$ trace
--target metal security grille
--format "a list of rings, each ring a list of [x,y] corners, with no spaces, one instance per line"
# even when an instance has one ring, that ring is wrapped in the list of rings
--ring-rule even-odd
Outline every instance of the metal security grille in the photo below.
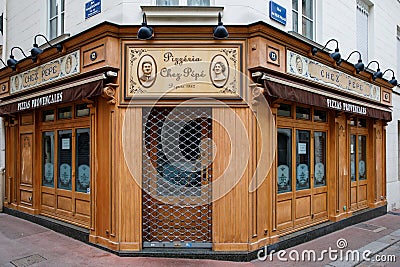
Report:
[[[161,108],[143,109],[143,178],[142,182],[143,188],[143,239],[145,247],[211,247],[211,167],[212,153],[211,130],[211,108]]]

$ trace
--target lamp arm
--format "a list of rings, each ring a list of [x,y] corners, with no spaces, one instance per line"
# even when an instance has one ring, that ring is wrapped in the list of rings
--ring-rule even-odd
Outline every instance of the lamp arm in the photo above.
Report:
[[[7,67],[7,65],[0,57],[0,61],[4,64],[3,65]]]
[[[378,67],[377,70],[379,70],[380,69],[379,62],[375,60],[371,60],[373,61],[370,61],[365,69],[368,69],[369,65],[374,62],[377,63]]]
[[[358,53],[359,55],[359,60],[361,60],[361,53],[360,52],[355,50],[356,51],[352,51],[349,55],[347,59],[344,61],[348,61],[348,60],[351,56],[353,53]]]
[[[11,55],[13,55],[13,50],[16,48],[18,48],[26,58],[28,57],[20,47],[16,46],[17,47],[12,47],[11,51]]]
[[[325,45],[321,50],[322,51],[326,48],[329,42],[334,41],[336,42],[336,49],[338,49],[338,41],[337,40],[332,38],[333,39],[328,40],[326,44]]]
[[[53,46],[44,35],[40,34],[36,34],[38,35],[35,35],[34,40],[34,44],[38,45],[37,44],[37,42],[36,38],[39,36],[43,37],[50,46],[53,47]]]
[[[384,75],[387,71],[391,71],[393,75],[393,78],[395,76],[394,71],[392,69],[388,69],[384,71],[383,74]]]

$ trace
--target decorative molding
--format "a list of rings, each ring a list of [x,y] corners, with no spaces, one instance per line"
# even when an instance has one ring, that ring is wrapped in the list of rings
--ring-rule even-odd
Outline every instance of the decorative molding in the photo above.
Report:
[[[252,84],[250,85],[251,95],[251,104],[255,106],[259,104],[258,98],[264,93],[264,88],[262,87],[258,84]]]
[[[108,104],[116,104],[116,100],[115,95],[116,91],[116,87],[118,87],[118,84],[108,83],[103,89],[102,95],[101,96],[107,100]]]

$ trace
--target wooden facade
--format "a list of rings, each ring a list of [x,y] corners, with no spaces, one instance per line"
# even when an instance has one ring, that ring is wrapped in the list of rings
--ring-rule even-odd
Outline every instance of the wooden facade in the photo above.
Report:
[[[356,74],[352,64],[345,62],[338,67],[326,52],[320,51],[315,57],[311,53],[311,45],[262,23],[245,26],[230,26],[230,39],[212,40],[209,27],[179,27],[179,34],[173,26],[155,26],[156,38],[144,42],[136,39],[137,28],[104,23],[62,42],[63,51],[59,53],[51,48],[45,50],[36,64],[27,59],[19,63],[16,72],[6,69],[0,71],[1,101],[0,106],[6,129],[6,184],[4,207],[35,215],[41,215],[86,228],[90,231],[89,241],[116,251],[141,251],[147,246],[189,248],[206,247],[215,251],[253,251],[278,241],[281,236],[328,221],[337,221],[350,217],[357,211],[386,205],[385,178],[385,126],[390,119],[391,89],[384,80],[373,81],[367,71]],[[147,178],[162,167],[164,175],[171,166],[159,161],[164,157],[158,149],[162,130],[147,130],[147,109],[176,108],[190,110],[198,108],[208,108],[211,122],[206,128],[208,139],[191,141],[192,135],[187,140],[207,147],[211,161],[202,162],[206,167],[197,172],[202,185],[193,186],[193,193],[161,193],[159,180]],[[294,75],[288,70],[290,53],[299,54],[306,63],[317,62],[323,70],[331,69],[379,89],[379,96],[373,95],[374,99]],[[67,72],[66,54],[79,53],[76,73],[28,86],[25,79],[27,74],[58,60],[61,70]],[[157,66],[155,82],[141,81],[141,65],[150,60]],[[211,75],[216,63],[224,60],[229,67],[229,81],[224,83]],[[150,179],[149,187],[155,190],[157,201],[176,201],[149,209],[145,182]],[[30,102],[49,93],[62,93],[62,100],[33,107]],[[303,185],[299,178],[300,167],[304,167],[307,181]],[[168,237],[168,230],[181,232],[181,238]],[[280,86],[293,94],[279,94],[273,86]],[[189,68],[178,80],[180,63]],[[162,57],[166,51],[180,55],[174,59]],[[197,230],[203,241],[187,230],[188,226]],[[146,232],[146,228],[166,233],[160,236]],[[144,162],[150,150],[154,151],[155,159]],[[314,103],[313,96],[322,96],[324,101]],[[89,169],[90,181],[85,180],[85,166]],[[206,204],[200,197],[207,193],[209,197]],[[62,177],[62,166],[69,171]],[[68,100],[64,100],[71,91],[75,92]],[[150,212],[152,224],[146,225]],[[292,177],[280,180],[280,174]],[[189,115],[181,111],[176,117]],[[204,66],[195,59],[206,61]],[[268,103],[268,110],[260,106]],[[148,169],[152,163],[155,170]]]

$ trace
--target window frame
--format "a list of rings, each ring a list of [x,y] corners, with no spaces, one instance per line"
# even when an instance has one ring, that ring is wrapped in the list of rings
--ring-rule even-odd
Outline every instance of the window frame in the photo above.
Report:
[[[55,39],[56,38],[64,34],[65,30],[65,0],[48,0],[47,3],[47,23],[46,21],[47,29],[47,35],[49,40]],[[53,20],[56,19],[57,23],[57,28],[55,33],[52,32],[51,25],[51,21]],[[54,2],[56,6],[56,13],[52,18],[51,15],[51,2]],[[64,6],[62,6],[62,3],[64,3]]]
[[[296,0],[297,2],[298,9],[296,11],[293,7],[293,1],[291,6],[292,14],[292,30],[297,33],[311,40],[315,41],[316,39],[316,1],[314,0],[310,0],[313,8],[312,13],[313,18],[312,19],[304,15],[302,10],[303,8],[303,4],[301,0]],[[303,32],[303,26],[302,22],[303,16],[308,20],[312,22],[312,38],[307,37]],[[294,29],[294,26],[293,13],[297,13],[297,29]]]

